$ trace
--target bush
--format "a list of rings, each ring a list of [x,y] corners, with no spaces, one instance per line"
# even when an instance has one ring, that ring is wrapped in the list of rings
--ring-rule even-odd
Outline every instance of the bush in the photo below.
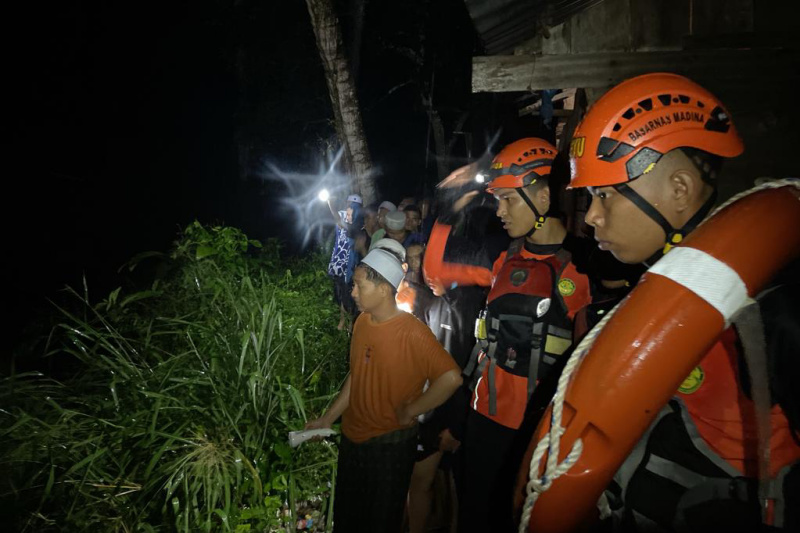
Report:
[[[75,359],[79,372],[62,383],[37,372],[8,376],[0,384],[2,469],[5,503],[14,505],[4,521],[28,530],[169,531],[270,531],[295,526],[295,511],[301,506],[316,514],[315,529],[330,506],[337,450],[329,443],[313,443],[292,451],[286,443],[287,431],[301,428],[308,417],[320,413],[337,393],[347,371],[347,336],[335,328],[339,313],[332,301],[322,253],[292,260],[280,258],[276,242],[263,247],[234,228],[202,226],[196,222],[186,229],[170,254],[144,253],[126,266],[132,271],[144,262],[160,261],[159,274],[146,289],[134,292],[117,289],[101,302],[92,305],[83,293],[70,292],[79,303],[78,312],[60,305],[61,323],[51,336],[48,357]]]

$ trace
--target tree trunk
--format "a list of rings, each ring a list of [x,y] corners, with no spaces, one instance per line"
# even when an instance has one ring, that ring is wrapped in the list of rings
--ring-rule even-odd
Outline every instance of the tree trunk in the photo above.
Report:
[[[443,122],[437,110],[429,105],[428,112],[434,143],[434,148],[436,156],[437,172],[439,180],[444,179],[450,173],[448,155],[445,131]]]
[[[323,64],[335,119],[337,133],[344,151],[343,158],[348,169],[355,176],[350,185],[361,194],[365,205],[376,201],[376,195],[371,160],[363,129],[354,80],[351,74],[344,48],[338,19],[333,9],[332,0],[306,0],[314,31],[318,48]]]

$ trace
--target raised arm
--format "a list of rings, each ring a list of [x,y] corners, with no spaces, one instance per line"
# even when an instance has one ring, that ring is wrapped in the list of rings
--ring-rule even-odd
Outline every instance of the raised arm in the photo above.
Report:
[[[331,204],[331,198],[328,198],[327,205],[333,217],[335,224],[343,229],[347,229],[341,217],[337,211]]]

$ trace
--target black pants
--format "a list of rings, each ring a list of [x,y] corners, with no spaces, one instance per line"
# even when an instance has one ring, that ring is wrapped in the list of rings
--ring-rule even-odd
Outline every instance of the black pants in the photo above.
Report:
[[[509,457],[517,432],[499,424],[471,410],[468,416],[464,441],[464,470],[459,501],[459,515],[458,530],[462,533],[481,532],[503,533],[514,530],[512,503],[513,489],[518,465]]]
[[[459,514],[458,532],[462,533],[481,532],[504,533],[517,531],[519,518],[514,512],[513,506],[514,490],[523,459],[541,414],[541,409],[534,408],[539,402],[530,402],[521,427],[516,430],[505,427],[470,409],[467,420],[464,442],[463,476],[460,485]]]
[[[399,533],[402,526],[406,500],[415,459],[417,442],[417,426],[409,429],[400,430],[374,438],[359,444],[354,443],[343,435],[339,449],[338,469],[334,503],[334,531],[341,533]]]

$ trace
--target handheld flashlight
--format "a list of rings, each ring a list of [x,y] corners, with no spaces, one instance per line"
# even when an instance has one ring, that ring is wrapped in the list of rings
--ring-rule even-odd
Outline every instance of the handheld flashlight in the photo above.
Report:
[[[477,173],[475,177],[475,180],[476,182],[481,184],[485,182],[485,175],[482,173]]]
[[[327,189],[323,189],[319,192],[318,197],[318,199],[322,202],[326,202],[329,200],[330,196],[329,192]]]

